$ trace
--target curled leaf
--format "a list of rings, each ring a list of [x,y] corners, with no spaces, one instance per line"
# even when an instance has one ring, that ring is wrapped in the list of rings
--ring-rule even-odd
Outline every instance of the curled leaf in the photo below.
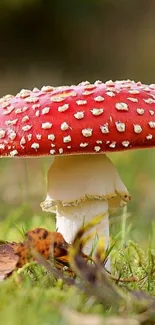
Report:
[[[47,260],[52,254],[55,258],[63,256],[68,254],[67,250],[69,245],[66,242],[61,234],[57,232],[50,232],[43,228],[37,228],[33,230],[26,233],[26,241],[29,247],[31,247],[46,258]]]
[[[13,271],[15,267],[19,268],[23,266],[30,261],[34,260],[34,256],[33,252],[35,251],[41,255],[47,260],[52,258],[55,262],[55,266],[59,269],[64,269],[62,268],[67,267],[70,272],[69,265],[68,249],[69,245],[66,242],[61,234],[57,232],[51,232],[43,228],[37,228],[27,232],[25,235],[25,241],[19,243],[13,242],[9,242],[0,245],[0,279],[5,277],[5,273],[8,274]],[[6,271],[5,269],[6,266]]]
[[[0,281],[4,280],[5,278],[11,274],[16,267],[18,262],[19,257],[18,257],[14,251],[14,249],[7,244],[3,244],[1,245],[0,246]]]

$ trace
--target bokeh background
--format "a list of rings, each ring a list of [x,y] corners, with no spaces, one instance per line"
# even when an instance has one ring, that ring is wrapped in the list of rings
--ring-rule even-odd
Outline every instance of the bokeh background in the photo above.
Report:
[[[40,0],[0,0],[0,96],[10,93],[15,94],[22,88],[32,88],[50,84],[55,86],[65,84],[75,84],[83,80],[95,81],[97,79],[104,81],[111,79],[132,79],[146,83],[155,83],[155,0]],[[51,158],[37,159],[0,159],[0,238],[15,240],[19,237],[22,226],[26,230],[31,227],[45,225],[50,228],[53,224],[51,215],[41,212],[40,203],[46,196],[46,173],[51,161]],[[131,226],[130,237],[137,240],[143,245],[147,245],[151,230],[155,222],[155,149],[122,153],[109,155],[118,168],[120,173],[132,196],[132,200],[128,207],[128,222]],[[120,210],[111,225],[115,233],[121,223]]]

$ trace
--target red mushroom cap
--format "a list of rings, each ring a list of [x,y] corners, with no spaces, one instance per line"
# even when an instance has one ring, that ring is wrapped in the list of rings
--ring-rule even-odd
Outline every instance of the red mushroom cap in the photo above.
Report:
[[[128,81],[109,81],[105,83],[98,81],[93,84],[86,82],[81,83],[77,86],[55,87],[45,86],[39,91],[36,87],[33,91],[27,90],[22,90],[15,96],[7,95],[0,99],[0,156],[29,156],[50,155],[88,153],[118,151],[155,146],[155,84],[149,86],[127,80]]]

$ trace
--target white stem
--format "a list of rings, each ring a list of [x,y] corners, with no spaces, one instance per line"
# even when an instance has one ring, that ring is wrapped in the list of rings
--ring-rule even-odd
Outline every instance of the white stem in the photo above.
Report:
[[[74,237],[76,232],[83,223],[88,221],[99,214],[107,214],[102,223],[94,228],[98,236],[99,237],[105,235],[105,245],[108,246],[109,242],[109,225],[108,216],[110,211],[127,202],[130,198],[129,194],[118,173],[115,167],[109,159],[104,155],[91,155],[66,156],[57,156],[50,168],[48,174],[48,192],[46,200],[41,205],[44,211],[53,211],[53,207],[56,212],[56,221],[58,230],[63,235],[67,242],[71,242]],[[85,253],[89,253],[92,247],[92,243],[91,241],[85,249]]]
[[[80,203],[75,206],[77,207],[64,207],[60,204],[58,204],[56,212],[56,227],[59,232],[63,235],[65,240],[69,243],[71,243],[76,233],[80,227],[84,224],[88,222],[95,216],[99,214],[103,215],[103,220],[99,224],[95,226],[95,233],[93,239],[88,242],[84,248],[83,252],[88,255],[92,252],[96,245],[98,240],[101,236],[104,237],[104,250],[109,246],[109,222],[108,205],[108,201],[103,200],[99,201],[100,200],[91,199],[93,200],[88,200]],[[110,272],[110,261],[109,259],[106,266]],[[90,230],[94,232],[94,229]]]

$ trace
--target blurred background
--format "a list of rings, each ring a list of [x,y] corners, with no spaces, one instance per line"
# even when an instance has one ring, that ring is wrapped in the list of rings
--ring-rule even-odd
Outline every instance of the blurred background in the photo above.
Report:
[[[146,83],[155,83],[155,0],[149,0],[35,0],[0,0],[0,96],[10,93],[15,94],[22,88],[32,88],[50,84],[55,86],[65,84],[75,84],[83,80],[88,80],[93,82],[97,79],[104,81],[111,79],[132,79]],[[48,214],[41,211],[40,202],[44,200],[46,193],[46,174],[51,161],[50,157],[37,159],[0,159],[0,238],[15,240],[20,236],[20,231],[22,227],[26,230],[33,227],[41,226],[52,227],[54,219]],[[128,224],[132,226],[129,237],[135,239],[145,246],[148,242],[148,238],[153,225],[155,229],[155,149],[129,152],[110,155],[132,196],[132,200],[128,207]],[[113,232],[117,231],[121,222],[120,210],[112,223]]]

